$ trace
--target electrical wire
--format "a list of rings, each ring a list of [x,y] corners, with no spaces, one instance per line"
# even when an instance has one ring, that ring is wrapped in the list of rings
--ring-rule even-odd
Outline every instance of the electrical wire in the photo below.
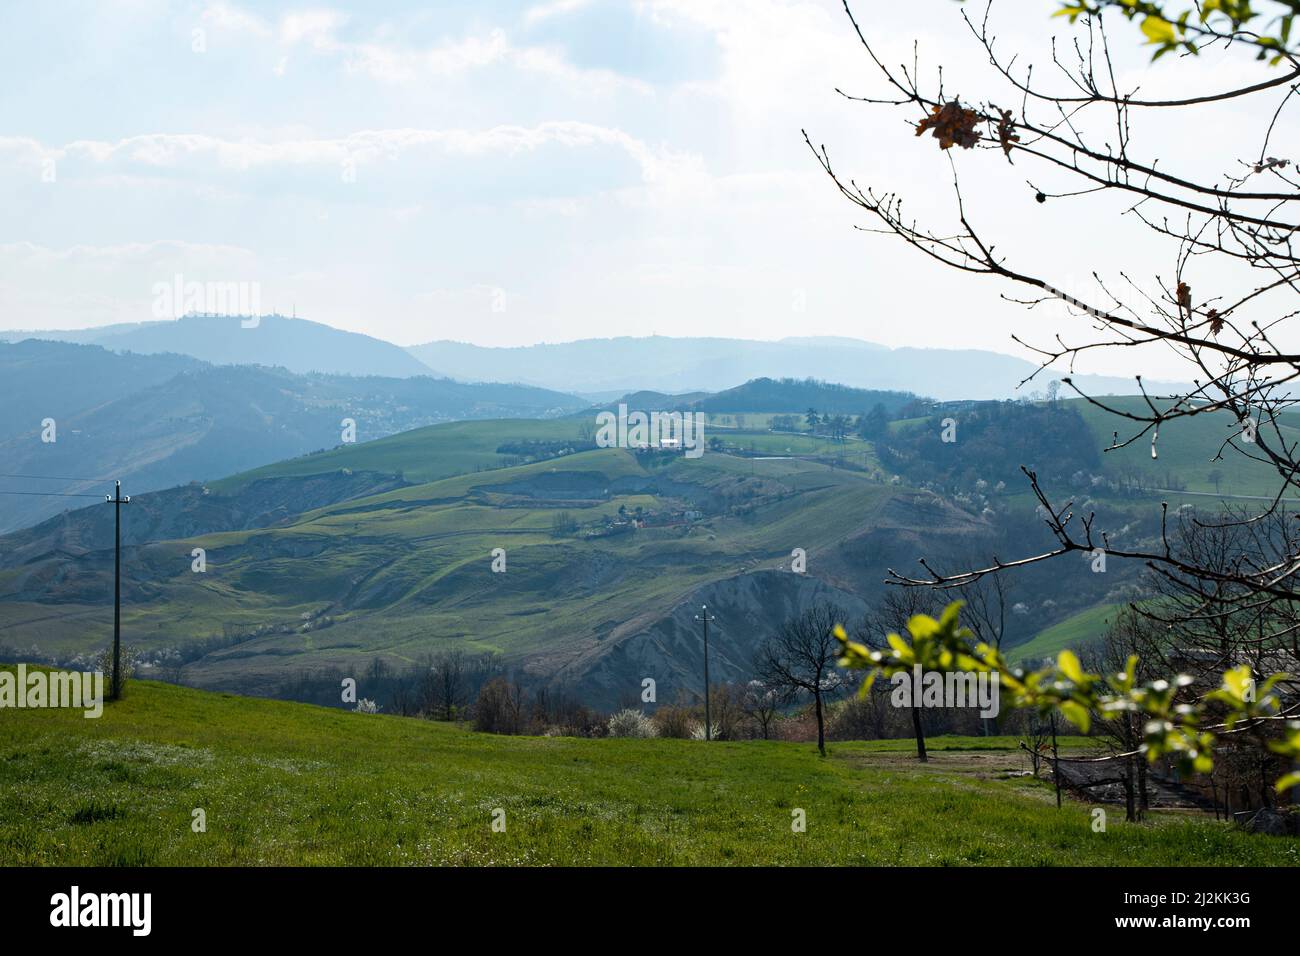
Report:
[[[65,476],[33,475],[11,474],[6,474],[0,473],[0,478],[28,479],[39,480],[93,481],[109,481],[114,479],[106,478],[92,478]]]
[[[0,494],[13,495],[36,496],[58,497],[79,498],[93,498],[98,499],[107,497],[99,494],[71,493],[49,493],[22,491],[14,491],[0,490]]]

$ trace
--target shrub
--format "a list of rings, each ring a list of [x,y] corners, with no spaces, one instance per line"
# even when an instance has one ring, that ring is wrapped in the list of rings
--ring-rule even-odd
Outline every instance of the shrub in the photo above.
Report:
[[[128,683],[136,675],[136,667],[140,652],[135,646],[123,644],[120,649],[120,657],[121,675],[120,688],[121,694],[125,696]],[[113,670],[113,649],[111,643],[98,656],[94,669],[104,674],[105,695],[111,694],[112,690]]]
[[[653,718],[659,737],[685,739],[691,736],[693,726],[697,723],[693,710],[687,706],[677,705],[666,705],[657,709]]]
[[[608,723],[609,737],[638,738],[652,738],[657,736],[657,729],[653,721],[638,710],[632,709],[625,709],[611,716]]]
[[[518,683],[513,683],[502,677],[495,677],[487,682],[481,690],[474,706],[474,726],[477,731],[511,735],[527,732],[527,717],[525,713],[527,703],[523,689]]]

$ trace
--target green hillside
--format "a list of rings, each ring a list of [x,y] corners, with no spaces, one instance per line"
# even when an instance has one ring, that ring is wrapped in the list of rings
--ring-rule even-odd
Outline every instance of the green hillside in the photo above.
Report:
[[[1106,474],[1113,477],[1127,471],[1140,473],[1154,488],[1185,488],[1189,492],[1244,496],[1275,496],[1282,484],[1277,473],[1271,466],[1251,460],[1233,448],[1222,448],[1224,441],[1240,434],[1241,428],[1228,412],[1219,412],[1171,421],[1162,426],[1156,446],[1157,457],[1153,458],[1149,434],[1126,447],[1102,453],[1102,461]],[[1111,414],[1081,399],[1069,401],[1084,418],[1092,432],[1098,450],[1110,445],[1116,431],[1122,442],[1137,430],[1136,423]],[[1149,410],[1141,397],[1103,398],[1109,406],[1123,412],[1145,415]],[[1286,423],[1280,427],[1288,446],[1300,440],[1300,429]],[[1216,470],[1220,475],[1217,489],[1211,476]],[[1211,461],[1222,450],[1222,461]]]
[[[1025,766],[1010,738],[935,739],[930,763],[922,768],[907,756],[908,741],[834,745],[825,761],[807,743],[497,737],[415,719],[369,715],[137,682],[96,721],[69,710],[7,711],[0,746],[0,842],[9,865],[830,865],[1297,865],[1300,840],[1253,837],[1211,821],[1157,813],[1145,824],[1127,824],[1115,813],[1105,833],[1093,833],[1089,806],[1071,801],[1058,811],[1046,782],[1005,776]],[[792,811],[806,815],[806,832],[792,833]],[[196,808],[205,813],[206,833],[192,830]],[[493,813],[504,809],[505,832],[492,831]]]
[[[666,692],[697,691],[698,640],[687,605],[725,606],[727,623],[714,647],[720,679],[747,679],[754,648],[788,615],[814,601],[834,601],[856,616],[879,592],[888,569],[914,566],[919,555],[965,561],[970,555],[1029,548],[1034,503],[1019,484],[960,505],[885,482],[871,442],[762,431],[747,414],[738,429],[735,415],[708,433],[722,444],[697,459],[589,447],[584,418],[446,423],[277,463],[192,490],[158,526],[175,530],[128,551],[123,620],[128,643],[147,651],[200,647],[179,678],[203,686],[274,695],[291,675],[361,670],[377,658],[402,668],[442,649],[497,653],[536,677],[562,679],[591,702],[610,707],[645,675],[664,680]],[[96,530],[72,532],[75,516],[0,552],[0,642],[9,658],[66,659],[104,647],[111,637],[111,528],[101,507]],[[1096,635],[1129,565],[1094,576],[1078,561],[1024,571],[1018,597],[1037,610],[1014,623],[1019,656],[1043,656]],[[1085,479],[1062,490],[1101,499],[1109,526],[1146,528],[1155,513],[1152,499],[1108,496]],[[1160,463],[1192,462],[1209,441],[1208,418],[1169,426],[1162,435]],[[959,468],[965,444],[939,446],[944,459],[908,472],[923,478]],[[385,492],[355,497],[329,488],[364,476],[388,476]],[[1100,456],[1098,467],[1109,473],[1150,460],[1129,450]],[[1085,445],[1101,448],[1114,427],[1080,405],[1091,434]],[[247,521],[213,524],[211,509],[234,511],[253,501]],[[810,556],[807,576],[785,570],[796,546]],[[206,550],[207,571],[190,571],[194,548]],[[506,551],[507,572],[492,572],[494,550]],[[143,498],[125,515],[129,524],[147,512]],[[1263,487],[1260,474],[1240,478],[1248,490]],[[1243,484],[1223,479],[1223,493],[1238,493]],[[999,542],[1002,524],[1022,530]]]
[[[239,644],[210,654],[185,678],[212,686],[268,690],[298,668],[364,667],[378,654],[400,667],[438,649],[496,652],[551,674],[567,668],[578,681],[615,648],[613,638],[668,639],[648,633],[702,586],[738,589],[738,575],[777,571],[797,545],[818,565],[819,556],[873,527],[877,514],[900,493],[857,472],[806,460],[757,460],[713,451],[700,458],[638,456],[621,449],[597,449],[507,468],[467,472],[472,461],[496,459],[498,445],[521,434],[566,437],[563,422],[492,422],[439,426],[300,459],[210,486],[229,495],[259,479],[340,469],[401,470],[407,480],[448,470],[462,473],[312,510],[264,527],[155,542],[131,550],[123,622],[129,642],[149,651],[237,633]],[[0,624],[11,647],[68,652],[102,646],[109,638],[103,598],[111,592],[111,552],[98,549],[73,562],[62,556],[0,568]],[[591,693],[617,697],[611,683],[660,658],[660,669],[692,674],[694,646],[672,661],[647,647],[639,665],[627,659]],[[733,646],[718,645],[720,674],[747,667],[755,645],[767,632],[732,629]],[[779,609],[815,584],[788,574],[773,578],[757,597]],[[207,571],[194,574],[189,556],[196,547],[207,551]],[[886,554],[878,567],[855,569],[878,587]],[[506,551],[507,573],[492,572],[492,552]],[[955,519],[936,513],[936,535]]]
[[[403,474],[409,482],[425,482],[474,471],[501,467],[510,454],[496,451],[503,443],[529,440],[578,442],[584,420],[569,418],[550,420],[510,419],[454,422],[415,429],[373,441],[340,446],[328,451],[286,460],[211,483],[214,489],[230,492],[260,478],[313,475],[346,469]]]
[[[1029,641],[1008,650],[1007,655],[1012,662],[1034,664],[1047,656],[1053,658],[1063,649],[1079,650],[1088,644],[1097,640],[1103,635],[1109,622],[1113,620],[1120,606],[1112,604],[1101,604],[1073,615],[1043,630]]]

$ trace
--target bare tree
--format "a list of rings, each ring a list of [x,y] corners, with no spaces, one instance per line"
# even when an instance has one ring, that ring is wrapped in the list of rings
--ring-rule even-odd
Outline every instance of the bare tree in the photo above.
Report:
[[[868,230],[894,236],[936,262],[1019,290],[1003,297],[1031,309],[1050,301],[1064,302],[1082,328],[1036,346],[1041,372],[1105,350],[1171,353],[1183,361],[1188,388],[1156,395],[1137,377],[1138,405],[1086,395],[1068,375],[1059,381],[1120,424],[1106,451],[1144,444],[1158,458],[1161,428],[1181,419],[1214,416],[1231,426],[1205,453],[1211,463],[1233,454],[1271,469],[1277,489],[1251,512],[1204,521],[1209,525],[1263,528],[1283,498],[1300,493],[1300,446],[1282,426],[1300,379],[1300,354],[1287,347],[1300,311],[1300,182],[1292,158],[1273,156],[1275,134],[1293,127],[1292,113],[1300,101],[1300,50],[1290,28],[1298,9],[1294,0],[1278,0],[1267,14],[1249,4],[1194,5],[1182,0],[1080,0],[1067,6],[1069,38],[1054,44],[1049,73],[997,47],[990,1],[982,16],[959,12],[979,52],[992,65],[995,88],[975,97],[954,95],[944,88],[943,72],[922,69],[919,50],[910,65],[888,66],[845,1],[849,24],[884,91],[842,94],[855,103],[909,111],[915,136],[929,135],[947,155],[951,170],[953,223],[927,226],[903,211],[902,196],[840,175],[826,147],[807,144],[839,193],[875,222]],[[1263,658],[1290,646],[1299,627],[1290,611],[1300,597],[1300,543],[1293,534],[1273,535],[1270,546],[1238,550],[1227,536],[1181,536],[1164,503],[1155,543],[1119,544],[1071,501],[1057,502],[1033,469],[1022,467],[1054,544],[1045,550],[971,567],[940,570],[924,557],[920,576],[889,571],[891,584],[947,590],[1074,552],[1105,551],[1111,559],[1139,561],[1188,599],[1175,608],[1185,623],[1214,632],[1244,612],[1259,624],[1250,639]],[[1105,275],[1091,271],[1091,288],[1064,292],[1068,279],[1017,263],[989,234],[962,192],[962,166],[969,161],[1011,163],[1045,213],[1106,194],[1125,200],[1125,214],[1152,232],[1168,257]],[[1179,53],[1169,68],[1194,71],[1199,57],[1254,57],[1260,74],[1248,85],[1221,85],[1201,95],[1149,98],[1121,85],[1108,30],[1118,16],[1121,23],[1137,18],[1157,54]],[[1142,154],[1136,144],[1158,141],[1137,129],[1156,113],[1185,129],[1204,128],[1204,108],[1225,103],[1261,115],[1258,139],[1248,146],[1238,137],[1204,137],[1200,158],[1220,161],[1218,177],[1187,173],[1187,157]],[[1045,223],[1038,234],[1061,247],[1038,261],[1073,265],[1087,252],[1067,246],[1075,232],[1064,218],[1059,229]],[[1252,734],[1300,713],[1300,700],[1293,693],[1280,710],[1231,731]]]
[[[478,731],[512,735],[526,732],[528,699],[526,691],[517,677],[510,678],[498,676],[489,680],[480,690],[474,706],[474,727]]]
[[[850,24],[888,91],[887,96],[849,96],[854,101],[920,109],[915,131],[935,136],[952,160],[956,229],[930,229],[901,213],[901,197],[843,179],[835,170],[826,147],[810,147],[841,194],[897,236],[931,258],[967,273],[991,277],[1031,290],[1031,299],[1011,299],[1031,307],[1049,299],[1063,300],[1103,338],[1038,347],[1044,369],[1102,348],[1171,350],[1185,361],[1194,386],[1179,394],[1156,396],[1135,381],[1145,401],[1139,410],[1087,395],[1083,398],[1133,425],[1128,435],[1114,437],[1111,450],[1147,440],[1157,455],[1160,426],[1177,419],[1227,412],[1242,426],[1211,451],[1215,459],[1228,452],[1271,465],[1279,479],[1278,495],[1300,491],[1300,456],[1281,428],[1281,413],[1294,402],[1289,389],[1300,376],[1300,355],[1280,350],[1275,339],[1296,314],[1300,251],[1294,248],[1300,187],[1289,160],[1268,157],[1269,142],[1283,112],[1296,102],[1300,59],[1286,38],[1264,38],[1235,14],[1164,18],[1162,2],[1140,5],[1169,33],[1161,48],[1200,52],[1222,47],[1268,53],[1265,61],[1285,63],[1286,72],[1264,73],[1256,84],[1187,99],[1148,100],[1118,86],[1104,14],[1113,8],[1131,17],[1134,5],[1115,0],[1079,3],[1070,63],[1059,57],[1054,65],[1067,76],[1065,89],[1048,89],[1026,64],[1002,57],[989,24],[991,3],[980,20],[961,15],[1004,86],[981,100],[960,100],[944,91],[941,72],[932,90],[924,87],[918,63],[898,70],[885,65],[847,6]],[[963,200],[955,151],[984,151],[1077,180],[1077,188],[1050,191],[1030,185],[1040,202],[1057,202],[1105,191],[1133,198],[1130,213],[1171,244],[1171,281],[1156,275],[1145,285],[1127,271],[1115,282],[1095,274],[1096,298],[1090,303],[1061,291],[1065,281],[1020,270],[985,237]],[[1133,121],[1154,110],[1187,112],[1189,125],[1204,104],[1271,95],[1281,93],[1255,158],[1234,157],[1220,181],[1202,182],[1174,171],[1172,163],[1138,156],[1131,145]],[[1150,562],[1176,573],[1218,581],[1219,573],[1179,554],[1168,540],[1155,549],[1118,549],[1069,503],[1055,506],[1033,472],[1025,471],[1058,545],[1050,551],[947,575],[926,566],[924,579],[893,574],[893,581],[946,587],[1072,551],[1105,549],[1112,555]],[[1233,575],[1260,593],[1293,599],[1300,553],[1290,553],[1273,566],[1239,569]],[[1198,299],[1194,287],[1205,257],[1217,258],[1246,279],[1241,289]],[[1018,111],[995,106],[1010,99],[1021,104]],[[1082,396],[1070,376],[1060,381]],[[1065,249],[1056,261],[1076,261]],[[1042,233],[1064,238],[1070,229]],[[1098,112],[1105,122],[1088,122]]]
[[[833,633],[835,626],[846,619],[844,611],[832,605],[825,604],[815,606],[782,624],[777,633],[760,647],[754,664],[758,679],[781,700],[789,701],[805,694],[813,699],[818,730],[818,750],[825,757],[825,701],[835,696],[844,685],[844,679],[835,665],[839,652],[839,644]]]
[[[1086,651],[1083,658],[1101,672],[1112,673],[1124,669],[1130,656],[1136,655],[1138,660],[1136,676],[1143,681],[1164,672],[1163,664],[1168,643],[1164,630],[1132,607],[1121,610],[1108,627],[1099,645]],[[1113,715],[1094,714],[1099,740],[1104,741],[1120,768],[1119,778],[1125,790],[1126,820],[1137,821],[1149,808],[1147,761],[1139,758],[1143,741],[1142,716],[1131,711]]]
[[[746,683],[741,699],[741,707],[744,713],[757,724],[764,740],[770,739],[771,727],[779,708],[779,702],[774,692],[759,680],[755,679]]]
[[[1014,580],[1007,574],[996,574],[975,578],[965,583],[958,590],[965,603],[965,622],[979,640],[1000,651],[1006,631],[1008,614],[1014,602],[1011,597],[1014,590]],[[983,724],[986,737],[997,732],[997,717],[983,719]]]
[[[426,658],[417,693],[421,712],[430,717],[447,721],[454,720],[467,700],[470,689],[466,677],[467,660],[462,650],[441,651]]]
[[[906,634],[907,623],[914,615],[932,613],[936,602],[932,593],[920,588],[894,588],[886,591],[868,613],[859,630],[860,640],[869,647],[882,647],[889,633]],[[928,756],[925,740],[924,724],[920,707],[915,705],[909,707],[919,762],[928,762]]]
[[[739,736],[738,730],[743,712],[741,705],[742,692],[736,685],[728,683],[716,683],[711,692],[711,722],[712,738],[718,740],[736,740]]]

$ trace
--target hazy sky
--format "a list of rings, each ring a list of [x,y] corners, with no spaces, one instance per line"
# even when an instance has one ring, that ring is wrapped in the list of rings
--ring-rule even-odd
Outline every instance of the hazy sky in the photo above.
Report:
[[[154,283],[184,280],[257,282],[262,306],[408,344],[446,338],[497,346],[618,335],[853,336],[891,345],[982,347],[1022,355],[1009,333],[1047,342],[1065,315],[1056,306],[1029,312],[1001,300],[996,282],[952,274],[891,239],[852,230],[867,221],[835,193],[800,139],[805,126],[848,176],[903,193],[914,213],[942,227],[953,215],[947,157],[908,128],[911,113],[847,102],[834,92],[885,93],[837,1],[695,0],[305,4],[126,1],[5,5],[0,15],[0,203],[0,328],[75,327],[150,319]],[[1107,199],[1036,205],[1026,179],[1057,186],[1062,180],[989,152],[958,155],[970,214],[1025,269],[1038,269],[1068,291],[1085,292],[1092,268],[1171,274],[1173,259]],[[855,4],[865,30],[898,63],[919,40],[923,73],[943,61],[949,91],[980,97],[999,91],[953,0]],[[1135,132],[1135,149],[1151,149],[1178,168],[1218,171],[1258,150],[1261,117],[1237,109]],[[1121,76],[1151,92],[1262,78],[1264,68],[1244,56],[1188,63],[1169,57],[1150,67],[1134,26],[1116,23]],[[993,8],[1002,46],[1045,64],[1051,32],[1068,30],[1051,0],[1004,0]],[[1115,356],[1086,370],[1172,375],[1179,367],[1155,354]]]

